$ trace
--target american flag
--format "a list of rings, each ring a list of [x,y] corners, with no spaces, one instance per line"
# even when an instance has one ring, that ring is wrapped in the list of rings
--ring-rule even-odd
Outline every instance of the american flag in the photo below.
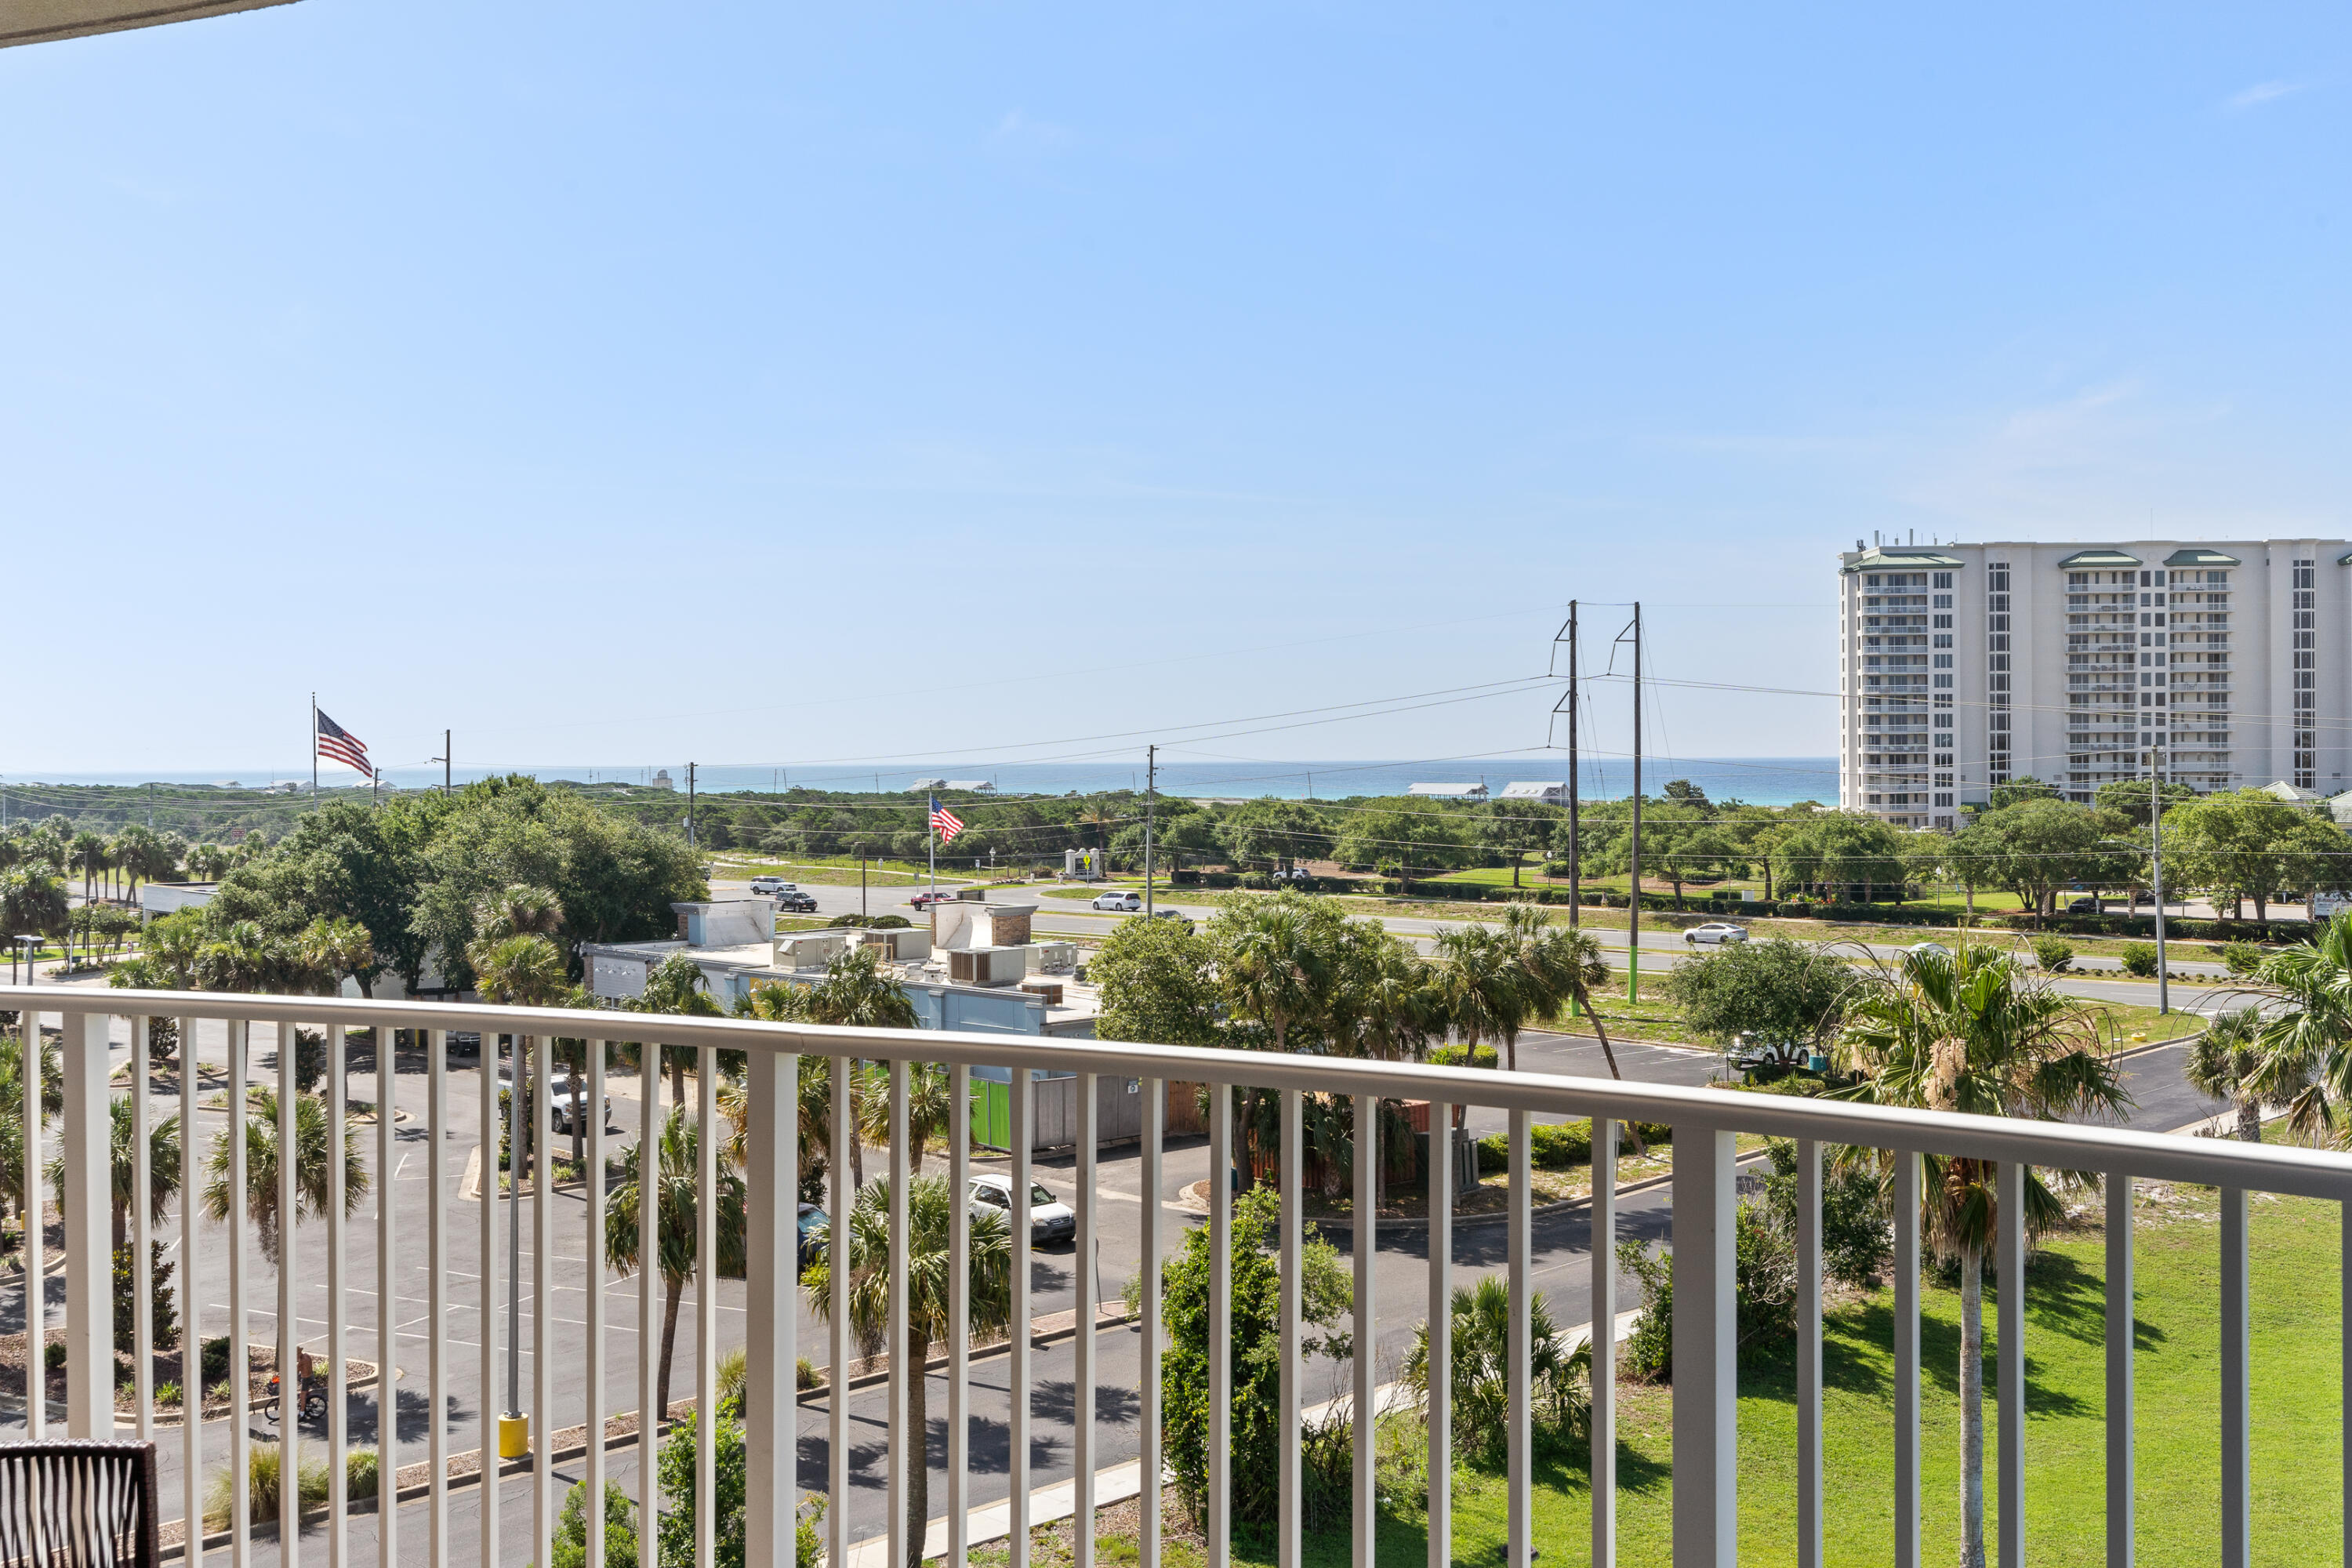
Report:
[[[372,778],[373,774],[365,743],[339,725],[322,711],[317,711],[316,752],[319,756],[341,763]]]
[[[934,796],[930,798],[929,825],[939,834],[940,844],[950,843],[965,826],[962,820],[943,805]]]

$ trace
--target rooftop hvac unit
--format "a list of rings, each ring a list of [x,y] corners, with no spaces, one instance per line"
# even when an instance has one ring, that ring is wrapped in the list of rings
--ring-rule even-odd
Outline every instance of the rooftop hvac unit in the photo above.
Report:
[[[951,983],[982,986],[1012,985],[1026,976],[1026,951],[1019,947],[990,947],[950,951],[949,955],[949,977]]]
[[[1059,942],[1047,942],[1028,945],[1021,950],[1031,955],[1029,966],[1033,972],[1054,973],[1066,973],[1076,968],[1077,949],[1074,943]]]

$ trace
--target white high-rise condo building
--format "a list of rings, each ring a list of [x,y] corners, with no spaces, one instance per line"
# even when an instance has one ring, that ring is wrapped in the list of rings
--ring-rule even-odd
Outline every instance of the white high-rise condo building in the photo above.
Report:
[[[1991,786],[2032,776],[2086,803],[2103,783],[2147,776],[2158,751],[2165,777],[2206,791],[2285,783],[2330,795],[2346,790],[2347,714],[2352,714],[2352,644],[2346,610],[2352,542],[2304,541],[1862,545],[1840,555],[1841,804],[1907,827],[1956,827],[1961,808],[1986,803]]]

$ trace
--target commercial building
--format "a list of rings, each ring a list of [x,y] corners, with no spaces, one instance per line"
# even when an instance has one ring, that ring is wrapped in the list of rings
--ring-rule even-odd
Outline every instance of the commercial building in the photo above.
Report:
[[[2346,613],[2352,542],[2309,539],[2244,542],[2159,541],[2108,544],[2017,542],[1863,546],[1840,555],[1841,804],[1907,827],[1951,828],[1996,785],[2032,776],[2087,803],[2103,783],[2149,776],[2149,753],[2160,751],[2164,776],[2206,792],[2284,781],[2327,796],[2345,790],[2352,650]]]

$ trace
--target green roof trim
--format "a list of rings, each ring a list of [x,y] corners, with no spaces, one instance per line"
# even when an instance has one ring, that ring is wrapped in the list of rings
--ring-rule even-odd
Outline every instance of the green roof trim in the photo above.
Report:
[[[1922,569],[1927,568],[1949,569],[1964,567],[1966,563],[1962,559],[1943,552],[1932,547],[1881,546],[1865,550],[1850,564],[1843,569],[1847,572]]]
[[[2058,563],[2061,569],[2120,567],[2137,567],[2142,564],[2139,559],[2119,551],[2110,550],[2086,550],[2067,557]]]
[[[2242,564],[2239,559],[2218,551],[2198,548],[2187,548],[2176,552],[2167,557],[2164,564],[2169,567],[2234,567]]]

